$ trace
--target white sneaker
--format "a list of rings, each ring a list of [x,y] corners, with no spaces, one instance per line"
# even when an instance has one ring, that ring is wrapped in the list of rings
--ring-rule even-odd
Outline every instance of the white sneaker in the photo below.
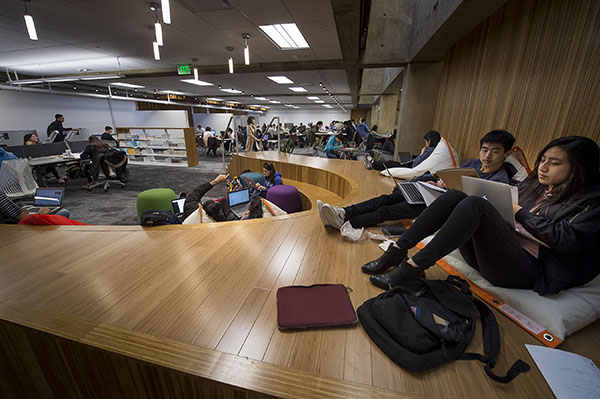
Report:
[[[323,206],[323,202],[321,200],[317,200],[317,206],[320,218],[323,224],[325,225],[325,222],[323,218],[322,208]]]
[[[342,208],[336,206],[332,206],[328,204],[323,204],[322,207],[321,216],[324,226],[331,226],[340,229],[343,224],[344,224],[345,212]]]
[[[65,183],[65,180],[61,178],[58,178],[57,181],[60,185],[61,184]]]

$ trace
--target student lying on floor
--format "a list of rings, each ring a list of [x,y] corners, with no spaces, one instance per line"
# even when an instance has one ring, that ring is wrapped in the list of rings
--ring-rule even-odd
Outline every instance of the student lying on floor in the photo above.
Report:
[[[379,196],[366,201],[343,208],[322,203],[319,199],[317,203],[322,221],[325,226],[332,226],[339,229],[348,220],[354,228],[369,227],[388,221],[414,218],[421,214],[427,207],[423,204],[408,204],[400,191],[395,189],[391,194]],[[467,168],[474,168],[480,177],[484,179],[508,184],[511,177],[516,171],[512,165],[504,162],[515,140],[512,134],[503,130],[494,130],[486,134],[480,141],[480,152],[479,159],[472,159],[461,166]]]
[[[415,157],[410,165],[410,167],[414,168],[425,160],[431,155],[441,139],[439,132],[432,130],[424,135],[424,143],[425,145],[422,149],[419,155]],[[367,169],[373,169],[381,171],[385,170],[386,166],[389,168],[408,166],[402,163],[394,161],[388,161],[384,162],[377,160],[375,160],[371,154],[367,154],[364,162]],[[395,151],[393,147],[391,153]]]
[[[400,284],[408,284],[418,291],[423,272],[441,258],[458,248],[468,264],[479,271],[492,284],[506,288],[532,289],[542,295],[551,294],[589,282],[600,273],[600,252],[597,248],[600,237],[600,149],[592,139],[575,136],[557,138],[541,150],[536,160],[534,171],[519,185],[519,203],[513,203],[513,211],[516,219],[527,232],[549,246],[542,246],[517,234],[490,203],[481,197],[467,195],[459,191],[451,190],[437,198],[381,257],[362,266],[363,272],[373,274],[370,279],[373,284],[384,289]],[[437,233],[426,247],[408,260],[406,252],[424,238]],[[386,274],[379,274],[391,267],[395,269]]]

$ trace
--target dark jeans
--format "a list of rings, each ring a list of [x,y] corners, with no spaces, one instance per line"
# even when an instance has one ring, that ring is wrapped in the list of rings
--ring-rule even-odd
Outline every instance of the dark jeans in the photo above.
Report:
[[[495,285],[507,288],[532,289],[536,276],[536,259],[520,247],[516,234],[492,205],[481,197],[469,196],[457,190],[451,190],[436,199],[419,217],[408,230],[398,239],[397,244],[401,249],[407,250],[415,246],[420,240],[437,232],[435,236],[425,248],[413,256],[413,262],[422,267],[428,267],[457,248],[470,266],[478,270],[488,280]]]
[[[407,203],[400,192],[396,189],[392,194],[379,196],[363,202],[344,208],[346,215],[345,220],[350,222],[354,228],[367,227],[371,227],[383,222],[392,220],[409,219],[413,218],[421,214],[426,207],[425,205],[412,205]]]

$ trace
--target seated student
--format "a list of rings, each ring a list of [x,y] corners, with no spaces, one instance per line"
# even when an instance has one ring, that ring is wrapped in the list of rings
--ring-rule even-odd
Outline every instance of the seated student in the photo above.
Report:
[[[46,165],[41,168],[43,174],[50,173],[56,178],[57,182],[62,184],[66,181],[60,177],[57,169],[55,165]],[[37,135],[33,133],[25,134],[23,138],[24,145],[35,145],[40,144]]]
[[[329,139],[325,147],[325,152],[327,156],[327,158],[340,158],[340,155],[336,152],[334,151],[343,148],[343,145],[341,144],[342,138],[342,134],[337,134],[339,135],[331,136]]]
[[[241,220],[246,220],[258,218],[262,218],[263,216],[262,199],[258,196],[251,198],[248,206],[248,210],[244,212],[243,217],[242,215]]]
[[[123,181],[124,177],[123,175],[128,161],[125,158],[125,162],[121,162],[126,155],[122,152],[116,149],[111,149],[109,145],[101,141],[95,136],[90,136],[88,140],[88,144],[80,155],[80,160],[89,159],[93,162],[90,167],[84,167],[84,173],[87,178],[89,183],[83,186],[86,190],[97,182],[100,170],[100,168],[108,179],[110,173],[109,168],[105,161],[105,159],[114,164],[121,163],[120,167],[114,167],[119,180]]]
[[[489,202],[477,196],[469,196],[459,191],[451,190],[439,197],[381,257],[364,265],[362,270],[367,273],[382,273],[390,267],[399,266],[389,273],[371,276],[371,283],[383,289],[402,283],[417,289],[425,270],[441,258],[458,248],[468,264],[494,285],[506,288],[531,289],[542,295],[553,294],[569,288],[585,284],[600,274],[600,253],[596,248],[600,238],[600,149],[594,141],[586,137],[570,136],[553,140],[541,150],[536,159],[534,170],[519,186],[519,203],[513,203],[513,211],[516,219],[526,231],[549,246],[542,246],[517,234]],[[407,251],[424,238],[437,233],[426,247],[409,259],[406,258]]]
[[[266,198],[267,192],[271,187],[283,184],[282,178],[282,174],[276,171],[273,163],[265,162],[262,167],[262,171],[265,178],[265,183],[263,186],[256,182],[256,188],[251,190],[253,196],[260,195],[261,197]]]
[[[414,158],[410,167],[414,168],[421,163],[431,155],[441,139],[439,132],[432,130],[424,135],[424,139],[425,145],[422,149],[419,155]],[[388,168],[408,166],[395,161],[386,161],[384,166],[384,162],[374,160],[371,156],[367,155],[365,159],[365,167],[368,169],[373,169],[381,171],[385,169],[386,165]],[[393,148],[391,152],[393,153]]]
[[[211,181],[202,184],[194,189],[191,193],[187,195],[184,205],[184,210],[182,218],[184,220],[191,214],[198,209],[198,206],[201,202],[202,197],[213,187],[218,184],[227,181],[228,175],[219,174],[216,178]],[[220,201],[209,200],[201,204],[204,210],[208,216],[218,222],[234,220],[239,220],[231,211],[229,214],[225,215]]]
[[[370,227],[386,221],[416,218],[427,208],[424,204],[408,204],[399,190],[395,189],[392,194],[379,196],[366,201],[343,208],[317,202],[320,207],[320,214],[324,225],[339,228],[348,220],[354,228]],[[473,167],[481,178],[508,184],[510,179],[504,161],[515,140],[509,132],[501,130],[495,130],[486,134],[480,141],[480,157],[466,162],[463,167]]]
[[[119,148],[119,144],[112,134],[112,130],[113,130],[111,126],[105,126],[105,130],[102,134],[100,140],[103,141],[111,141],[115,142],[115,146]]]
[[[31,214],[27,209],[20,207],[4,193],[0,191],[0,223],[4,224],[8,223],[11,224],[17,223]],[[53,213],[62,216],[68,218],[71,212],[66,209],[62,208]],[[39,214],[50,214],[50,209],[45,207],[39,209]]]

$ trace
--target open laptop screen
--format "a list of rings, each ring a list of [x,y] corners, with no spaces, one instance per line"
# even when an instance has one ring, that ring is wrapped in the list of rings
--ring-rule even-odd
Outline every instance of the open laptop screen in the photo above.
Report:
[[[248,202],[249,202],[250,199],[249,194],[249,189],[243,189],[241,190],[235,191],[228,193],[228,199],[230,208],[231,207]]]
[[[180,199],[177,199],[171,200],[172,205],[174,213],[177,215],[183,214],[184,212],[185,197]]]
[[[37,188],[34,199],[34,206],[39,207],[58,207],[62,205],[64,190],[63,188]]]

